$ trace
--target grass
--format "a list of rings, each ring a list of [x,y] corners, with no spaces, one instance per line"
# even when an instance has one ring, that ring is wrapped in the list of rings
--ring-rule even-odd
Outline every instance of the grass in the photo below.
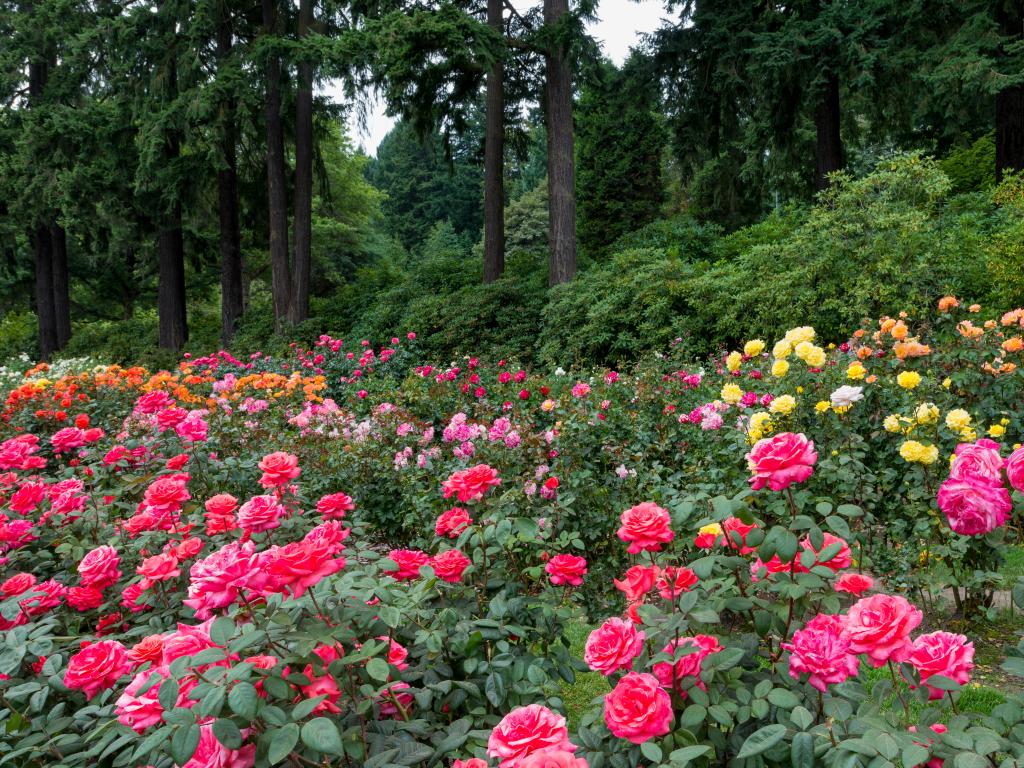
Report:
[[[1024,546],[1017,546],[1013,547],[1009,547],[1006,553],[1004,565],[1001,569],[1005,584],[1010,588],[1019,579],[1024,577]]]
[[[607,679],[598,672],[577,673],[575,682],[571,684],[562,683],[562,695],[570,732],[575,731],[583,714],[591,708],[594,699],[607,693],[610,689]],[[582,658],[586,639],[594,628],[582,621],[569,625],[567,633],[571,643],[570,650],[575,658]]]

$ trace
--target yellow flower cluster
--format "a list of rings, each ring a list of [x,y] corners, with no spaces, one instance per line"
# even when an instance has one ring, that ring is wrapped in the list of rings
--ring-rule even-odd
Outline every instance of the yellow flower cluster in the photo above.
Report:
[[[789,372],[789,363],[783,359],[777,359],[773,364],[771,370],[772,375],[779,378],[783,377]]]
[[[748,433],[750,441],[755,442],[771,432],[773,428],[770,414],[762,411],[751,415],[748,426]]]
[[[940,413],[938,407],[932,403],[923,403],[916,408],[915,416],[918,424],[925,425],[937,423]]]
[[[850,364],[847,370],[847,377],[852,380],[862,380],[866,376],[867,370],[860,361],[855,361]]]
[[[784,394],[772,400],[769,406],[770,413],[784,415],[789,415],[796,409],[796,400],[792,395]]]
[[[900,454],[905,461],[913,463],[919,463],[927,465],[935,462],[938,457],[938,448],[933,445],[925,445],[915,440],[905,440],[900,448]]]
[[[751,357],[755,357],[761,354],[764,350],[766,346],[765,342],[760,339],[752,339],[754,340],[747,341],[743,351],[746,356]]]
[[[901,371],[897,377],[897,384],[904,389],[911,390],[917,387],[921,382],[922,378],[919,373],[912,371]]]
[[[729,371],[732,372],[739,370],[742,362],[742,355],[738,352],[733,351],[726,357],[726,366]]]
[[[735,404],[740,401],[744,393],[741,387],[731,382],[726,384],[721,388],[720,396],[723,401],[730,404]]]
[[[830,402],[826,400],[823,400],[816,403],[815,410],[819,413],[823,413],[827,412],[830,408]]]
[[[954,409],[946,414],[945,423],[948,428],[954,431],[962,431],[970,427],[971,421],[971,416],[965,409]]]

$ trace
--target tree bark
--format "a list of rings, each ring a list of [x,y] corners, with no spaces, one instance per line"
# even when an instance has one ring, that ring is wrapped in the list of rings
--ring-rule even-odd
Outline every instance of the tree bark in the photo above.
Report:
[[[66,230],[54,221],[50,226],[50,230],[53,303],[55,322],[57,350],[64,349],[71,337],[69,283]]]
[[[556,285],[570,281],[576,273],[576,231],[572,73],[565,45],[555,42],[546,55],[546,112],[548,139],[549,242],[549,285]],[[544,24],[554,28],[568,13],[568,0],[544,0]]]
[[[503,274],[505,261],[504,202],[503,176],[504,168],[504,102],[503,83],[504,71],[503,62],[500,58],[488,72],[486,86],[485,166],[484,173],[484,252],[483,279],[484,283],[494,282]],[[503,0],[487,0],[487,22],[501,35],[503,27]]]
[[[35,298],[38,327],[38,338],[41,360],[49,360],[57,349],[57,326],[53,298],[52,248],[50,228],[44,224],[36,227],[31,236],[35,260]]]
[[[225,347],[232,341],[237,322],[244,310],[242,283],[242,263],[237,170],[237,148],[236,106],[234,96],[230,94],[221,106],[222,127],[221,146],[223,158],[223,166],[218,172],[219,243],[221,263],[221,287],[222,342]],[[225,5],[218,27],[217,38],[217,53],[219,66],[223,66],[231,55],[232,45],[232,27],[230,11]]]
[[[289,312],[289,319],[292,324],[300,323],[308,317],[311,263],[312,194],[313,184],[313,117],[312,112],[314,68],[312,62],[303,57],[298,66],[298,81],[295,114],[295,144],[293,290]],[[313,20],[313,0],[300,0],[297,32],[300,40],[308,36]]]
[[[272,278],[272,294],[276,329],[280,330],[287,317],[291,293],[291,278],[288,260],[288,221],[285,176],[284,142],[281,112],[281,62],[278,55],[273,54],[268,57],[265,75],[265,116],[269,243]],[[276,0],[262,0],[263,30],[265,35],[275,35],[278,30]]]
[[[816,146],[816,161],[815,184],[817,190],[825,190],[829,185],[828,174],[843,169],[843,151],[840,130],[840,96],[838,75],[832,74],[822,88],[815,111],[815,120],[817,137]]]
[[[184,256],[181,202],[176,200],[171,211],[165,214],[162,226],[158,236],[158,263],[159,269],[158,286],[159,347],[171,350],[180,350],[188,339],[184,266]]]
[[[996,178],[997,182],[1001,181],[1006,173],[1024,169],[1024,86],[1018,85],[1003,90],[997,93],[995,106]],[[1019,42],[1024,34],[1024,0],[1017,0],[1017,2],[996,3],[996,12],[1001,34],[1011,42]]]

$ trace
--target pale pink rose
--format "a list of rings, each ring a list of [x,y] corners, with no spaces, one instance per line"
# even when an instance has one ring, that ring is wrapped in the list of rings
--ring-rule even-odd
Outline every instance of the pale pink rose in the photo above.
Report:
[[[558,750],[574,752],[577,747],[569,741],[565,718],[538,704],[515,708],[506,715],[492,731],[488,740],[487,754],[500,759],[500,768],[518,768],[525,757],[538,751]]]
[[[964,635],[941,631],[937,631],[917,637],[906,660],[919,672],[921,682],[929,691],[929,699],[940,699],[945,695],[944,691],[928,685],[928,679],[935,674],[947,677],[963,685],[970,680],[970,672],[973,668],[974,646]]]
[[[846,620],[845,633],[850,642],[850,652],[857,654],[866,654],[873,667],[881,667],[891,660],[895,662],[904,661],[911,650],[910,633],[921,623],[923,616],[921,612],[901,596],[877,594],[860,600],[849,609]]]
[[[591,670],[597,671],[607,676],[621,669],[628,669],[643,647],[645,633],[636,629],[632,623],[613,616],[602,625],[590,633],[584,648],[584,660]]]
[[[844,633],[841,617],[820,613],[802,629],[794,633],[791,643],[783,643],[781,647],[790,652],[789,675],[795,679],[800,679],[801,675],[807,674],[809,684],[823,693],[829,685],[844,682],[848,677],[857,675],[859,667],[859,657],[850,653],[850,640]]]
[[[958,534],[969,536],[983,535],[1007,523],[1010,516],[1012,505],[1008,491],[1001,484],[993,483],[982,477],[972,477],[961,479],[950,477],[941,484],[937,498],[938,506],[946,515],[950,528]]]
[[[635,745],[669,733],[673,716],[670,696],[653,674],[630,672],[623,677],[612,691],[606,695],[604,703],[604,716],[606,724],[614,736],[627,739]]]
[[[805,482],[811,475],[817,458],[813,442],[809,441],[805,435],[797,433],[781,433],[770,437],[759,440],[746,456],[749,468],[753,475],[749,480],[753,490],[759,490],[767,484],[771,490],[780,491],[795,483]]]
[[[980,477],[984,478],[995,484],[1002,484],[1001,472],[1004,462],[1000,454],[1000,447],[998,443],[983,437],[974,443],[960,443],[955,450],[955,457],[950,469],[949,477],[962,480]]]

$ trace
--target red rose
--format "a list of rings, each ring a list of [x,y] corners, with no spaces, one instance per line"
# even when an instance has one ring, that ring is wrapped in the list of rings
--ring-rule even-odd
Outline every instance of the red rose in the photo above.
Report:
[[[426,553],[416,550],[396,549],[388,552],[388,558],[398,566],[396,570],[385,570],[384,573],[400,581],[419,578],[419,569],[428,562],[429,558]]]

